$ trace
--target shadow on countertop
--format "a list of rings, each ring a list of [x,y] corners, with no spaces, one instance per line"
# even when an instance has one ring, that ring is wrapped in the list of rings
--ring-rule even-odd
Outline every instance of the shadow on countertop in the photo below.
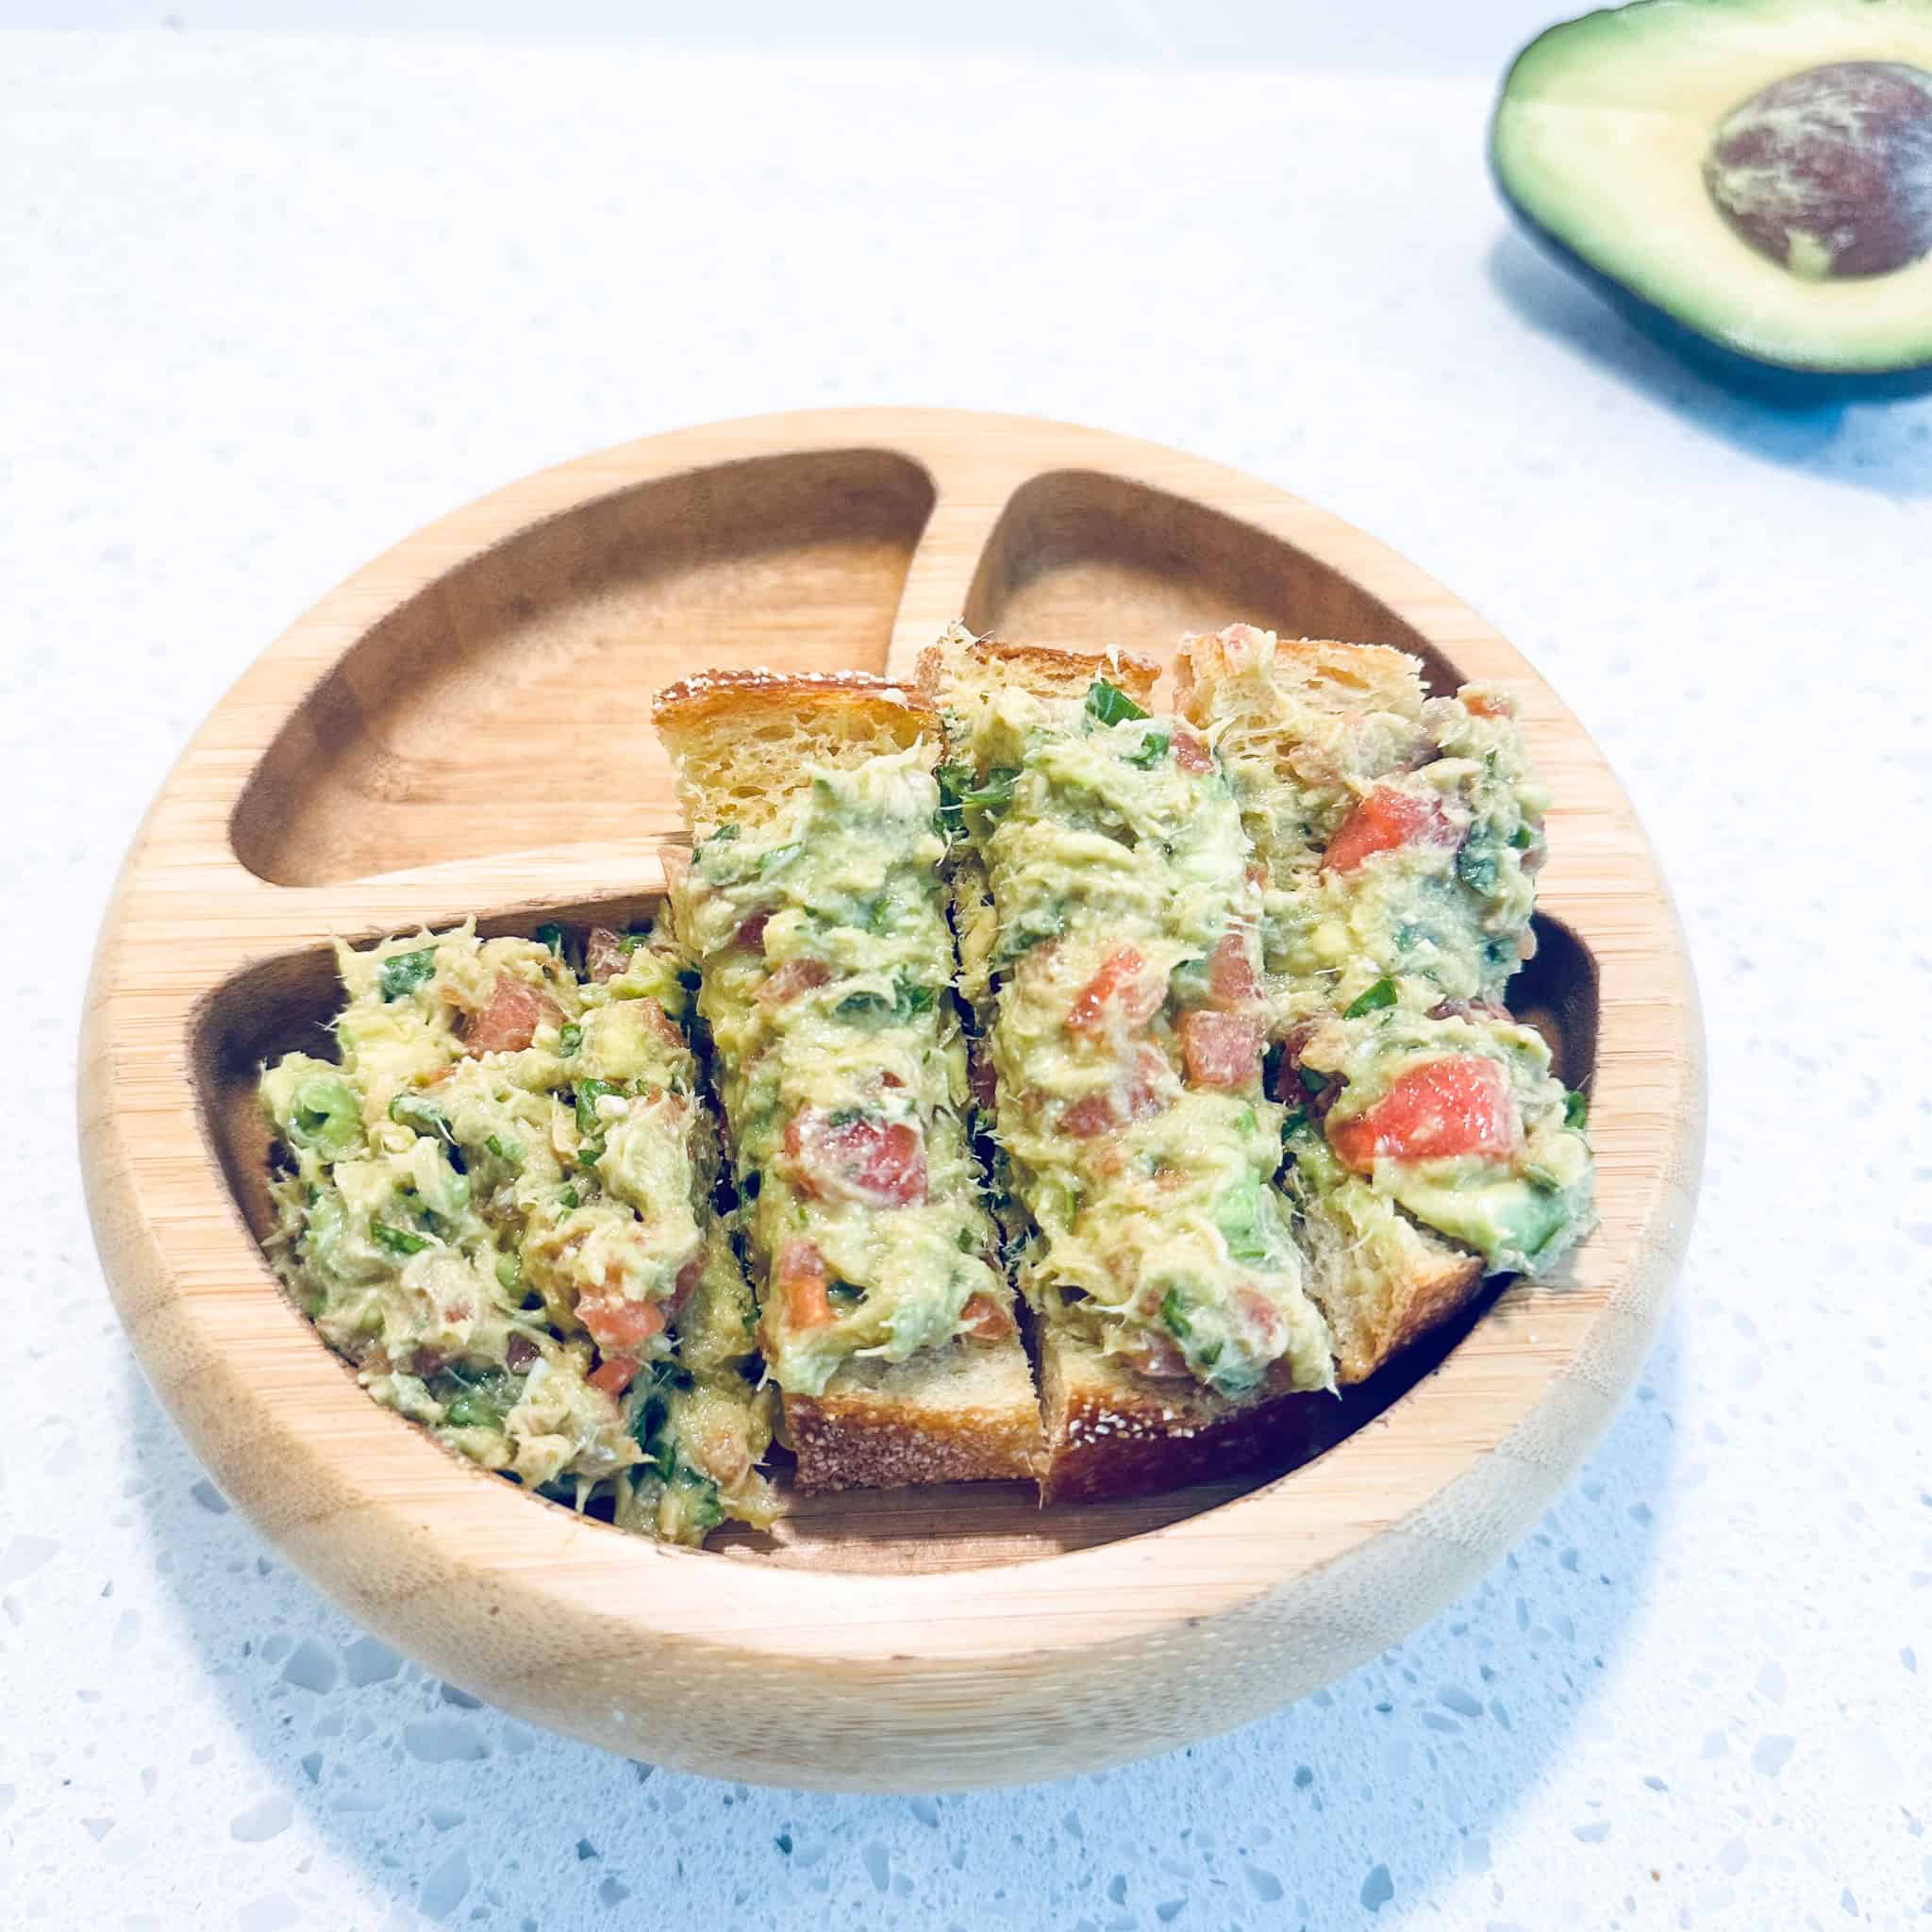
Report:
[[[370,1924],[476,1924],[527,1932],[652,1924],[657,1901],[674,1901],[680,1922],[724,1925],[959,1926],[997,1923],[1158,1928],[1193,1903],[1187,1924],[1399,1924],[1464,1874],[1490,1873],[1490,1840],[1565,1753],[1651,1590],[1660,1514],[1673,1507],[1679,1326],[1674,1303],[1632,1399],[1616,1417],[1588,1465],[1514,1553],[1414,1637],[1299,1705],[1227,1736],[1140,1765],[1047,1785],[934,1797],[853,1797],[732,1785],[626,1761],[535,1730],[428,1676],[348,1624],[288,1568],[205,1481],[128,1358],[137,1437],[157,1477],[144,1500],[162,1584],[271,1794],[230,1820],[209,1814],[205,1852],[175,1855],[230,1879],[237,1847],[296,1824],[307,1852],[320,1837],[338,1875],[371,1902]],[[260,1845],[265,1877],[302,1855]]]
[[[1932,401],[1911,397],[1847,402],[1791,401],[1728,383],[1687,359],[1631,322],[1601,295],[1551,260],[1519,231],[1502,232],[1485,258],[1488,279],[1504,301],[1529,327],[1635,388],[1647,398],[1757,459],[1900,500],[1932,496]]]

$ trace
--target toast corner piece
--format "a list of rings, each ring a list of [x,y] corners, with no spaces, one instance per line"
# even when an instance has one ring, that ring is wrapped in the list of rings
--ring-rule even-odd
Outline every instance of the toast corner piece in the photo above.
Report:
[[[1220,631],[1183,638],[1175,655],[1176,708],[1197,724],[1205,727],[1252,705],[1240,694],[1244,683],[1253,692],[1256,681],[1280,700],[1295,695],[1324,710],[1369,709],[1419,719],[1425,691],[1422,660],[1392,646],[1304,639],[1291,641],[1240,623]]]
[[[1041,698],[1084,698],[1094,679],[1105,677],[1142,709],[1149,709],[1161,667],[1153,659],[1117,648],[1090,654],[1009,642],[990,633],[977,639],[961,624],[954,623],[918,658],[916,675],[920,690],[937,703],[952,706],[991,699],[1002,688],[1014,687]]]
[[[1373,1297],[1363,1293],[1359,1283],[1325,1296],[1318,1281],[1310,1289],[1328,1320],[1335,1345],[1338,1382],[1344,1386],[1363,1382],[1416,1341],[1457,1313],[1480,1290],[1484,1272],[1479,1257],[1438,1243],[1418,1241],[1407,1266],[1376,1284],[1384,1291]]]
[[[650,705],[653,723],[675,767],[679,794],[694,836],[702,838],[724,823],[763,824],[806,784],[808,766],[854,766],[877,754],[904,751],[924,739],[938,757],[941,736],[934,701],[914,687],[868,673],[785,673],[756,669],[699,674],[657,691]]]
[[[1033,1480],[1041,1466],[1041,1416],[1026,1355],[1016,1334],[995,1343],[960,1341],[897,1365],[861,1359],[842,1368],[820,1396],[785,1395],[784,1412],[801,1489],[812,1492],[999,1479]]]
[[[1045,1331],[1040,1339],[1041,1398],[1046,1441],[1041,1474],[1041,1503],[1089,1502],[1143,1496],[1247,1473],[1265,1463],[1286,1469],[1313,1452],[1320,1404],[1333,1398],[1277,1382],[1248,1402],[1235,1404],[1188,1382],[1148,1379],[1118,1365],[1091,1344],[1062,1332]]]

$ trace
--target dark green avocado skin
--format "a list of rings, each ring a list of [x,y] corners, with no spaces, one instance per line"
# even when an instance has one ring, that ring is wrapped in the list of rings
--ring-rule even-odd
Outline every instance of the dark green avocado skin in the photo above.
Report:
[[[1678,320],[1591,264],[1517,203],[1489,149],[1490,175],[1496,191],[1522,231],[1551,259],[1587,285],[1635,327],[1723,387],[1786,408],[1900,399],[1932,392],[1932,361],[1912,369],[1880,373],[1854,373],[1797,369],[1737,352]]]

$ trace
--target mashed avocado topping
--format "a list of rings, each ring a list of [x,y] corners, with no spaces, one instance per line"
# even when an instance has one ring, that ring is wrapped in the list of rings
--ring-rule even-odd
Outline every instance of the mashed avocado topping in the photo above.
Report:
[[[1545,1272],[1591,1225],[1592,1170],[1577,1097],[1551,1077],[1549,1050],[1538,1032],[1499,1013],[1435,1017],[1394,1007],[1369,1016],[1330,1018],[1291,1037],[1289,1073],[1304,1097],[1289,1117],[1284,1141],[1292,1158],[1286,1184],[1305,1211],[1317,1205],[1344,1220],[1358,1241],[1371,1244],[1398,1209],[1481,1255],[1489,1271]]]
[[[1205,744],[1174,718],[1150,718],[1103,677],[1082,704],[1007,690],[949,720],[970,763],[941,773],[974,850],[956,888],[965,986],[977,991],[997,1092],[994,1130],[1008,1181],[1031,1220],[1020,1260],[1022,1286],[1043,1316],[1152,1375],[1190,1375],[1232,1397],[1251,1392],[1284,1360],[1300,1388],[1330,1386],[1327,1327],[1307,1296],[1283,1202],[1269,1183],[1279,1158],[1281,1111],[1262,1095],[1257,888],[1233,792]]]
[[[1012,1304],[962,1117],[967,1098],[965,1050],[952,993],[954,946],[941,904],[940,866],[948,841],[928,747],[913,746],[842,769],[814,768],[809,784],[762,823],[726,822],[699,843],[675,896],[679,939],[702,975],[697,1004],[715,1042],[715,1073],[731,1131],[741,1223],[760,1292],[766,1359],[785,1391],[817,1396],[841,1364],[858,1356],[897,1362],[961,1337],[990,1341],[1013,1333]]]
[[[1216,697],[1230,717],[1216,740],[1242,802],[1244,822],[1268,868],[1263,948],[1285,1024],[1328,1008],[1344,1009],[1385,979],[1401,1001],[1425,1009],[1442,1000],[1500,1002],[1507,978],[1534,949],[1529,926],[1548,795],[1529,765],[1507,695],[1489,686],[1467,685],[1453,698],[1423,698],[1419,684],[1354,705],[1338,704],[1333,691],[1300,691],[1274,676],[1274,634],[1237,625],[1220,641],[1238,683]]]
[[[671,1541],[695,1542],[726,1516],[763,1524],[777,1511],[757,1465],[770,1441],[770,1407],[744,1374],[755,1347],[751,1296],[709,1203],[719,1152],[679,1016],[687,1000],[673,950],[655,934],[591,933],[580,973],[555,926],[531,939],[478,940],[469,925],[337,953],[347,1003],[333,1024],[339,1061],[291,1052],[262,1073],[261,1104],[277,1140],[270,1257],[329,1345],[357,1365],[363,1387],[475,1461],[579,1506],[608,1496],[617,1523]]]

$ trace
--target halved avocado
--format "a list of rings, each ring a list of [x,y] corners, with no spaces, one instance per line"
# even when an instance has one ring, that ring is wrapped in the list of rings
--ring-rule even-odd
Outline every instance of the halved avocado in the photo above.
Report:
[[[1551,28],[1522,51],[1506,78],[1491,127],[1491,163],[1505,197],[1536,237],[1673,340],[1681,332],[1754,370],[1799,372],[1842,392],[1915,391],[1932,382],[1932,0],[1640,0]]]

